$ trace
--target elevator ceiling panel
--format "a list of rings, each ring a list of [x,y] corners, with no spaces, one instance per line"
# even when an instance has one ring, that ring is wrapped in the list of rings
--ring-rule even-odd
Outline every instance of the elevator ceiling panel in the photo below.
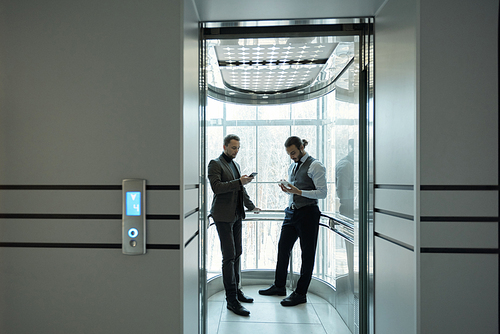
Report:
[[[214,39],[207,42],[207,80],[209,95],[220,100],[248,104],[277,104],[294,102],[318,97],[327,93],[334,89],[333,84],[343,71],[352,63],[354,56],[354,43],[350,41],[353,37],[325,36],[315,36],[311,37],[291,37]]]

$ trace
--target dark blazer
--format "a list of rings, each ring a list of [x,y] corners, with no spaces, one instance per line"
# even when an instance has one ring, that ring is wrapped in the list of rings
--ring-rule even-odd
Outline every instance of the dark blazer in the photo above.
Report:
[[[255,206],[249,197],[244,187],[239,180],[239,178],[234,175],[228,163],[223,156],[223,153],[218,158],[211,160],[208,166],[208,176],[214,195],[211,210],[211,214],[215,222],[234,222],[240,191],[243,198],[242,202],[248,210],[253,210]],[[239,173],[241,174],[239,164],[233,161]],[[243,218],[245,218],[244,210],[242,210]]]

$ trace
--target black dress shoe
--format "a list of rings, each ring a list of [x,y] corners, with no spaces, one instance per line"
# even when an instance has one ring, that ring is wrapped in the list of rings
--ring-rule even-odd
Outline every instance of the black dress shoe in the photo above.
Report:
[[[307,302],[306,295],[301,294],[294,292],[291,295],[281,301],[281,305],[284,306],[294,306],[302,303],[306,303]]]
[[[264,295],[273,295],[286,296],[286,287],[277,288],[273,283],[273,285],[266,289],[259,290],[259,294]]]
[[[231,310],[233,312],[238,315],[245,316],[249,316],[250,314],[251,313],[236,300],[231,302],[227,301],[227,309]]]
[[[237,297],[238,301],[247,303],[251,303],[255,300],[254,299],[250,297],[245,295],[242,290],[238,290],[237,293]]]

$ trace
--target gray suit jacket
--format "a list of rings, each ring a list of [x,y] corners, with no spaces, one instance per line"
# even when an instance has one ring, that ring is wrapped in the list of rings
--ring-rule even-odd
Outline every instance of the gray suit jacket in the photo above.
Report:
[[[240,190],[243,197],[243,205],[249,210],[253,210],[255,206],[249,197],[245,189],[237,177],[233,173],[229,165],[222,155],[217,158],[212,160],[211,160],[208,166],[208,176],[214,195],[211,210],[211,214],[215,222],[233,222],[235,219],[236,212]],[[238,164],[233,161],[239,173],[240,173],[240,168]],[[242,210],[243,218],[245,217],[244,210]]]

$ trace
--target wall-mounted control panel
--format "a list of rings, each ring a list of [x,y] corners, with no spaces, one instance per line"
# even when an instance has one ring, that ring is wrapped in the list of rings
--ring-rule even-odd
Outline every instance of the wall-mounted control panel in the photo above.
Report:
[[[123,179],[122,184],[122,253],[128,255],[141,255],[146,253],[146,180],[142,179]]]

